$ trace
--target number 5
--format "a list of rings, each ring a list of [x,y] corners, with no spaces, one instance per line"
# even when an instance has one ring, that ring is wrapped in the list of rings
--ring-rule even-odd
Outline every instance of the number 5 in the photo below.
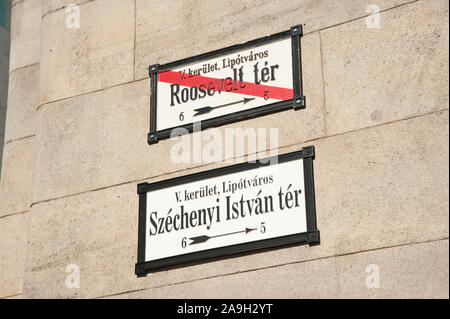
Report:
[[[261,226],[260,232],[263,234],[266,232],[266,228],[265,224],[264,226],[265,222],[263,222],[262,221]]]

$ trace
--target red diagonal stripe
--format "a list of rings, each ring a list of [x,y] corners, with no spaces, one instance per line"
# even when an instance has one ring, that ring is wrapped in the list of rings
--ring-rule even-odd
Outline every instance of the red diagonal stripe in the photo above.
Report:
[[[187,74],[184,79],[179,72],[171,71],[166,71],[158,74],[158,81],[172,84],[176,84],[187,87],[199,87],[203,84],[203,88],[208,88],[214,91],[220,91],[227,92],[225,89],[225,82],[222,88],[219,87],[217,81],[221,81],[225,79],[214,78],[196,75],[198,76],[189,77]],[[282,100],[293,99],[293,90],[291,89],[277,87],[253,83],[253,82],[245,82],[245,87],[241,88],[238,81],[237,89],[235,88],[228,93],[235,93],[252,96],[263,97],[267,96],[268,98]],[[211,85],[212,82],[215,85]]]

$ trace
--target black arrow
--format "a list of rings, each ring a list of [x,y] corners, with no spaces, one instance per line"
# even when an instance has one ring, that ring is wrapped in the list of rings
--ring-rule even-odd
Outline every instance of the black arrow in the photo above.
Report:
[[[228,233],[213,236],[209,236],[205,235],[189,238],[189,239],[193,241],[188,245],[203,243],[209,240],[209,239],[219,237],[226,236],[239,233],[243,233],[247,234],[252,231],[256,230],[258,228],[245,228],[245,230]]]
[[[227,106],[236,104],[243,103],[245,104],[252,100],[256,99],[254,98],[245,98],[242,100],[225,104],[217,106],[211,107],[212,106],[201,107],[203,108],[194,109],[194,110],[196,113],[193,115],[196,116],[209,113],[211,110],[224,107]]]

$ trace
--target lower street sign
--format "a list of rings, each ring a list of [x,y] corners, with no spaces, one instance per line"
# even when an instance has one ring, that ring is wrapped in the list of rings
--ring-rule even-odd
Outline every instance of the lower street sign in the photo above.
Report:
[[[314,147],[310,146],[299,151],[261,160],[254,163],[245,163],[162,181],[150,184],[144,183],[138,185],[139,203],[139,229],[137,275],[143,275],[152,270],[203,259],[283,245],[303,243],[319,244],[319,232],[316,227],[313,174]]]

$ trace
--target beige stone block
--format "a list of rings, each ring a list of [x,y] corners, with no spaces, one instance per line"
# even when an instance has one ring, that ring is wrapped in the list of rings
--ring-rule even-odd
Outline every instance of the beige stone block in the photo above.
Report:
[[[448,35],[448,1],[444,0],[417,1],[380,14],[380,29],[365,28],[365,19],[360,19],[322,31],[321,35],[324,60],[324,69],[326,112],[326,126],[328,134],[335,134],[410,117],[436,110],[448,108]]]
[[[134,273],[134,266],[137,248],[137,202],[136,185],[130,184],[121,186],[38,204],[33,206],[30,227],[29,255],[25,277],[24,298],[77,297],[91,297],[106,291],[124,291],[130,289],[132,284],[136,284],[136,277]],[[66,287],[66,279],[68,275],[66,267],[71,264],[78,265],[80,270],[80,289],[70,289]]]
[[[316,143],[316,159],[314,165],[318,225],[322,232],[322,244],[334,245],[336,253],[340,254],[395,245],[439,239],[448,237],[449,197],[449,173],[448,169],[449,153],[442,150],[447,148],[449,139],[448,132],[448,110],[412,119],[321,140]]]
[[[41,104],[101,89],[133,80],[134,20],[134,0],[96,0],[80,5],[80,28],[66,28],[66,19],[69,14],[63,10],[59,10],[45,16],[42,21],[42,40],[40,80]]]
[[[110,297],[111,298],[130,298],[134,299],[141,298],[162,299],[166,298],[185,299],[198,299],[211,298],[215,299],[252,298],[261,299],[294,298],[338,298],[338,291],[335,257],[318,260],[281,266],[211,278],[173,285],[153,288]]]
[[[34,201],[40,201],[108,186],[157,176],[207,164],[207,161],[194,161],[193,150],[195,145],[206,146],[211,139],[205,132],[201,134],[192,134],[187,137],[192,150],[189,163],[177,163],[171,159],[171,149],[179,143],[179,139],[161,141],[157,144],[149,146],[146,139],[149,128],[149,79],[46,105],[39,109],[37,129],[36,185]],[[230,159],[240,153],[234,150],[233,154],[225,153],[226,136],[224,128],[243,129],[253,129],[256,135],[258,129],[262,129],[266,135],[261,150],[296,144],[324,136],[322,87],[320,61],[320,46],[318,33],[304,36],[303,46],[308,49],[303,57],[304,65],[304,78],[308,80],[303,89],[308,100],[306,109],[297,111],[290,110],[221,127],[216,138],[223,151],[221,159]],[[270,128],[278,130],[278,137],[272,140],[277,143],[270,143]],[[240,149],[242,155],[253,151],[247,145]]]
[[[36,166],[34,202],[63,196],[134,180],[151,175],[151,171],[162,170],[160,165],[167,157],[167,147],[163,143],[151,149],[147,143],[149,101],[148,96],[148,83],[143,81],[125,85],[43,106],[37,111]]]
[[[41,17],[41,0],[27,0],[22,2],[19,2],[12,7],[11,24],[10,51],[10,63],[9,67],[10,71],[39,62],[40,58],[40,39]]]
[[[2,173],[0,186],[0,217],[22,212],[29,210],[32,196],[31,196],[33,172],[34,148],[34,138],[29,138],[23,139],[6,144],[3,151]]]
[[[448,111],[321,140],[316,142],[315,178],[316,188],[317,223],[321,233],[321,245],[310,247],[305,245],[275,249],[242,256],[223,258],[193,265],[184,265],[174,269],[161,271],[150,274],[145,278],[136,278],[134,272],[137,244],[137,206],[136,183],[123,185],[35,204],[32,209],[30,250],[31,255],[26,278],[28,290],[23,295],[30,297],[91,297],[106,296],[123,292],[156,287],[247,271],[379,248],[439,239],[448,237],[448,155],[434,151],[448,145]],[[63,283],[67,275],[64,271],[66,266],[72,263],[80,265],[82,282],[80,290],[67,289]],[[151,182],[217,167],[224,164],[213,164],[193,169],[179,171],[147,180]],[[285,152],[300,149],[300,145],[283,148]]]
[[[15,215],[0,218],[0,298],[16,296],[22,293],[24,272],[26,260],[27,228],[27,214],[17,214]]]
[[[448,239],[426,243],[390,248],[354,254],[337,258],[337,271],[339,282],[339,294],[341,298],[449,298],[449,246]],[[370,265],[378,266],[379,282],[379,288],[367,288],[366,281],[373,285],[372,278],[378,274],[371,269],[365,270]]]
[[[10,76],[6,127],[5,140],[6,142],[20,138],[33,135],[35,131],[35,118],[36,108],[39,102],[39,65],[37,64],[14,71]]]
[[[226,5],[205,0],[166,1],[162,0],[137,0],[136,7],[136,79],[144,78],[148,76],[147,66],[157,63],[162,64],[183,58],[251,40],[278,32],[286,30],[295,25],[304,24],[307,33],[367,15],[366,7],[374,1],[334,0],[318,1],[314,0],[300,1],[284,0],[280,1],[248,0],[238,0],[228,1]],[[381,11],[412,1],[408,0],[381,0],[376,2]]]
[[[315,261],[294,264],[212,278],[117,295],[108,298],[238,298],[416,298],[448,298],[449,292],[448,280],[449,276],[448,265],[448,239],[435,242],[403,246],[365,252],[344,256],[328,258]],[[380,280],[379,288],[367,288],[366,283],[367,277],[375,273],[366,272],[367,265],[378,265]]]

